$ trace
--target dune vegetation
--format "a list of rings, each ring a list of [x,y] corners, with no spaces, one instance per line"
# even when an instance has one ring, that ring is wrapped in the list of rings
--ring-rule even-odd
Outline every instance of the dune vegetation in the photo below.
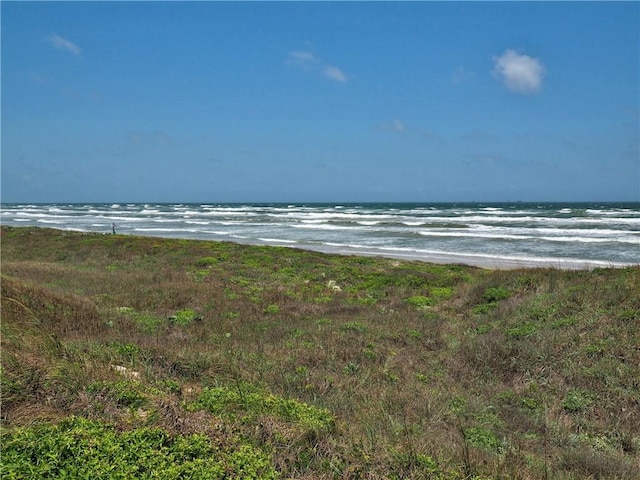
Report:
[[[499,479],[640,479],[640,267],[583,271],[544,269],[488,270],[464,266],[333,255],[287,248],[241,245],[229,243],[60,231],[51,229],[2,227],[2,368],[2,478],[92,478]]]

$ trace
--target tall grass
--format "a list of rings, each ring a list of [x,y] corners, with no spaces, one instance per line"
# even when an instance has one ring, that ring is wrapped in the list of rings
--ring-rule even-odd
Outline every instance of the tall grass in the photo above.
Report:
[[[107,424],[125,432],[152,427],[181,442],[200,434],[226,452],[245,452],[251,468],[266,460],[282,478],[637,478],[640,473],[640,375],[640,268],[602,269],[589,272],[540,269],[504,271],[330,255],[291,249],[208,242],[62,232],[44,229],[2,227],[2,431],[10,439],[20,438],[24,428],[49,428],[70,415],[91,420],[90,430]],[[242,477],[240,461],[225,465],[228,476]]]

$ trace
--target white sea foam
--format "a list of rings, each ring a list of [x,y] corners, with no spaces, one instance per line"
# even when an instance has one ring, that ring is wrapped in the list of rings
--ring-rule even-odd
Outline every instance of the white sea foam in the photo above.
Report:
[[[331,224],[323,223],[321,224],[292,224],[291,227],[298,229],[303,229],[324,230],[353,230],[359,227],[351,226],[333,225]]]
[[[200,231],[196,229],[174,228],[143,228],[137,227],[132,230],[137,232],[154,233],[192,233],[196,233]]]
[[[454,252],[443,250],[414,249],[397,247],[374,247],[362,245],[335,243],[329,243],[325,244],[330,250],[320,247],[314,249],[346,254],[355,253],[359,255],[384,256],[410,260],[426,260],[437,263],[459,263],[494,268],[521,268],[534,266],[567,269],[586,269],[600,267],[621,267],[628,266],[628,263],[596,260],[588,260],[547,256],[497,255],[473,252]]]
[[[22,217],[26,217],[45,218],[54,217],[53,215],[41,213],[21,212],[17,212],[15,216]]]
[[[556,242],[572,242],[595,243],[625,243],[637,245],[640,245],[640,238],[632,237],[603,238],[583,237],[547,237],[543,236],[538,238],[541,240]]]
[[[277,243],[294,244],[298,243],[296,240],[284,239],[273,238],[259,237],[258,240],[268,243]]]
[[[308,224],[322,224],[327,223],[327,220],[323,219],[305,219],[301,220],[301,223]]]
[[[91,231],[110,228],[111,223],[115,222],[119,233],[191,238],[232,239],[243,242],[256,242],[366,254],[400,255],[423,259],[435,255],[453,255],[464,251],[467,258],[503,258],[502,263],[520,258],[530,263],[536,258],[545,263],[548,259],[601,262],[605,265],[623,263],[640,264],[640,204],[598,205],[470,205],[288,205],[148,204],[2,205],[2,225],[46,225],[58,228]]]

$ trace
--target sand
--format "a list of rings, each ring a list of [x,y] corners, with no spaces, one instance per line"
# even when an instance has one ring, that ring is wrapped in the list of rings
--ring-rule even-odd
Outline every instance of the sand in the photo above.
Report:
[[[298,248],[332,254],[360,256],[368,256],[413,261],[421,261],[429,263],[456,265],[465,265],[488,269],[548,268],[567,270],[592,270],[596,268],[621,268],[634,266],[633,264],[629,264],[590,260],[559,258],[521,258],[499,257],[487,255],[455,253],[438,253],[434,252],[423,254],[388,252],[377,250],[368,250],[364,248],[335,247],[323,245],[307,245],[303,247],[299,245],[292,246],[286,243],[281,244],[269,242],[247,242],[253,244],[280,246],[291,248]]]

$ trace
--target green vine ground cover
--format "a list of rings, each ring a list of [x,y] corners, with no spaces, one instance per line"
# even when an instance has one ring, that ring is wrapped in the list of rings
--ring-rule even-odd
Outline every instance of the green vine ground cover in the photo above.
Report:
[[[234,450],[224,451],[215,446],[205,434],[170,436],[160,428],[137,428],[121,432],[110,426],[76,417],[71,417],[56,424],[45,424],[15,429],[3,443],[2,466],[2,479],[44,478],[110,478],[168,479],[184,478],[197,479],[251,478],[273,479],[277,477],[269,456],[258,449],[243,444]]]

